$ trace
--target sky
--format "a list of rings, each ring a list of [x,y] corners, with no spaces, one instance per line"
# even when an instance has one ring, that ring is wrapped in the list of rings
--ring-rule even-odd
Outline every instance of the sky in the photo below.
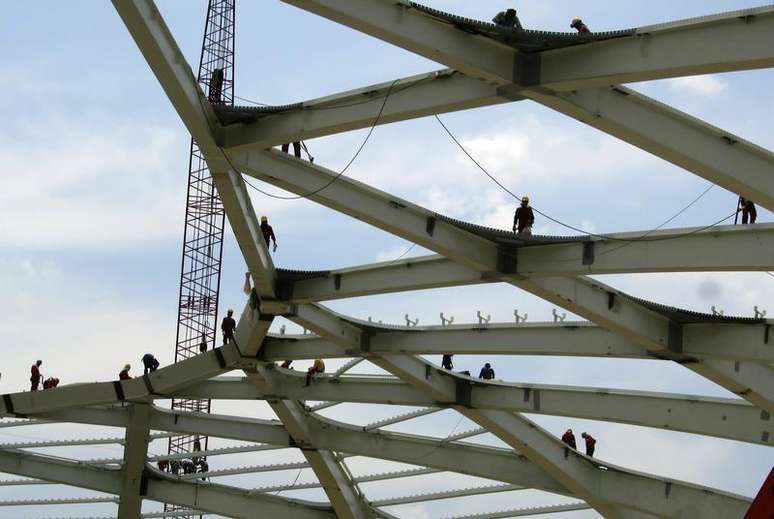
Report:
[[[0,163],[4,169],[0,201],[0,339],[8,355],[0,366],[2,392],[21,391],[28,383],[30,364],[40,357],[43,373],[69,383],[113,379],[127,361],[138,370],[142,354],[150,350],[166,365],[173,360],[189,136],[110,3],[89,0],[39,1],[6,5],[0,23],[0,44],[7,50],[0,74]],[[596,233],[652,229],[707,189],[708,181],[544,107],[525,101],[441,116],[474,157],[516,193],[529,194],[534,205],[561,220]],[[238,2],[235,88],[238,96],[272,105],[294,102],[440,68],[438,64],[277,1]],[[347,175],[446,215],[490,226],[509,228],[515,203],[477,170],[431,117],[378,127]],[[771,449],[723,440],[629,426],[550,417],[532,417],[555,434],[568,427],[595,432],[598,456],[610,462],[752,496],[774,462]],[[252,193],[256,212],[269,215],[279,241],[274,264],[288,268],[333,268],[396,259],[412,244],[308,201],[280,201]],[[762,70],[632,84],[632,88],[771,150],[774,146],[770,117],[774,110],[774,71]],[[730,396],[725,390],[676,365],[661,362],[590,359],[468,356],[455,359],[458,368],[474,370],[490,360],[503,380]],[[458,323],[475,321],[478,310],[496,322],[512,321],[516,309],[532,322],[551,319],[552,306],[510,286],[496,284],[336,301],[330,308],[357,317],[402,324],[405,313],[425,324],[440,324],[440,311]],[[761,273],[697,273],[600,276],[603,281],[642,298],[707,312],[713,304],[728,314],[751,315],[755,305],[773,312],[774,278]],[[592,30],[625,28],[761,5],[755,1],[598,0],[583,2],[528,0],[517,5],[524,27],[567,31],[571,17],[581,15]],[[390,509],[400,517],[438,517],[564,501],[541,493],[513,492],[490,498],[472,498]],[[163,0],[157,3],[187,59],[197,65],[207,2]],[[669,226],[706,226],[733,212],[737,196],[717,186]],[[362,130],[306,142],[317,163],[336,171],[348,162],[367,132]],[[244,262],[228,229],[224,254],[221,308],[241,308]],[[121,435],[117,430],[64,425],[0,430],[1,443],[50,438]],[[473,426],[446,411],[389,429],[444,436]],[[473,1],[427,1],[428,5],[485,21],[512,3],[498,0]],[[328,414],[340,420],[365,423],[405,411],[343,404]],[[44,487],[0,487],[0,499],[32,498],[39,495],[90,495],[57,485]],[[283,451],[252,456],[222,456],[211,467],[296,460],[299,453]],[[470,485],[470,478],[412,477],[411,492]],[[253,486],[295,479],[296,471],[222,479],[227,484]],[[267,405],[252,403],[215,403],[215,412],[271,417]],[[0,507],[0,518],[49,517],[66,513],[62,510]],[[87,458],[121,457],[120,447],[44,451]],[[406,490],[407,479],[396,483],[364,485],[369,497],[388,497]],[[357,474],[393,469],[397,465],[358,457],[351,462]],[[114,504],[67,507],[67,515],[113,514]],[[534,231],[541,234],[573,234],[539,218]],[[554,515],[559,519],[598,517],[592,511]],[[318,492],[288,492],[292,496],[322,498]],[[759,221],[770,222],[773,214],[759,207]],[[166,444],[157,440],[150,450],[163,453]],[[407,256],[428,253],[415,246]]]

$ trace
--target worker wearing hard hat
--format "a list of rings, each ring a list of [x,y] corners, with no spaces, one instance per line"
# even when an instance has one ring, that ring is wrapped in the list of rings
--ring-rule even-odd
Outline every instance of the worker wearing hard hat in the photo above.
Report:
[[[572,19],[570,27],[576,29],[579,34],[586,34],[591,33],[587,26],[583,23],[582,19],[578,17]]]
[[[529,204],[529,197],[523,196],[521,202],[521,206],[516,209],[514,216],[513,231],[519,233],[517,234],[527,236],[531,235],[533,225],[535,220],[533,211]]]
[[[268,218],[262,215],[260,227],[264,237],[267,248],[270,246],[270,241],[273,240],[273,247],[272,251],[276,253],[277,245],[276,237],[275,235],[272,226],[268,224]]]

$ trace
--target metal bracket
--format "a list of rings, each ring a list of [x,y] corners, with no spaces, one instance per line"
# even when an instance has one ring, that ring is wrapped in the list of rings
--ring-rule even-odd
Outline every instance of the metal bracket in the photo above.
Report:
[[[503,274],[514,274],[518,272],[518,258],[516,249],[507,249],[502,247],[498,247],[497,252],[497,271]]]
[[[592,265],[595,260],[595,242],[583,242],[583,248],[582,265]]]
[[[670,320],[668,327],[668,345],[669,350],[675,353],[683,353],[683,327],[681,324],[671,321]]]
[[[513,82],[523,87],[535,86],[540,84],[541,76],[541,57],[539,53],[534,53],[528,54],[519,52],[515,54],[514,61],[514,73]]]
[[[367,329],[362,329],[360,336],[360,352],[370,352],[370,340],[372,333]]]
[[[433,236],[436,223],[436,218],[434,217],[428,217],[426,221],[426,231],[428,235]]]
[[[471,403],[472,393],[472,385],[470,381],[460,378],[455,378],[455,402],[459,405],[467,407],[472,407]]]
[[[340,290],[341,286],[341,282],[342,276],[341,274],[335,274],[334,277],[334,287],[336,291]]]

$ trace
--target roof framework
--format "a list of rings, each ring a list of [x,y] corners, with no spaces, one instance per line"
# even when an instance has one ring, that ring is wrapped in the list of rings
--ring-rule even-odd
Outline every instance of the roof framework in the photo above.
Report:
[[[663,230],[616,253],[616,241],[640,234],[518,240],[510,233],[459,222],[323,168],[268,149],[273,145],[371,126],[380,103],[389,95],[380,124],[495,104],[531,100],[582,121],[774,210],[774,154],[619,84],[640,81],[774,66],[774,7],[765,7],[587,37],[529,31],[516,34],[401,0],[284,0],[291,4],[443,64],[450,68],[282,107],[211,107],[152,0],[114,0],[113,5],[206,159],[258,296],[247,302],[236,331],[236,342],[133,380],[64,386],[43,392],[7,394],[0,399],[0,416],[21,418],[2,427],[65,422],[125,428],[125,437],[0,445],[0,471],[28,478],[0,481],[0,486],[62,483],[108,495],[0,502],[0,506],[118,502],[119,518],[165,516],[140,513],[144,498],[230,517],[253,517],[257,507],[270,517],[341,518],[393,517],[382,507],[535,488],[557,494],[557,505],[464,516],[471,518],[517,517],[591,508],[612,518],[693,517],[742,517],[750,498],[615,466],[569,449],[521,413],[565,416],[661,428],[770,446],[774,405],[774,357],[769,320],[706,315],[644,301],[587,277],[594,274],[707,271],[764,271],[774,269],[774,225]],[[301,272],[276,268],[263,241],[242,173],[303,196],[334,180],[327,188],[307,198],[425,247],[435,255],[331,271]],[[739,395],[738,399],[582,387],[489,383],[437,368],[419,355],[440,353],[477,353],[628,358],[676,362]],[[587,319],[588,323],[489,324],[418,327],[386,326],[337,314],[319,303],[332,299],[493,282],[511,284]],[[176,456],[148,456],[148,440],[182,432],[250,443],[245,446],[209,450],[207,456],[292,448],[301,450],[304,461],[213,470],[203,482],[194,475],[175,477],[155,469],[149,462]],[[360,485],[446,471],[489,479],[489,485],[370,501]],[[153,403],[173,397],[267,401],[280,421],[168,410]],[[383,427],[451,408],[478,427],[443,439],[384,431]],[[360,427],[323,417],[319,411],[347,402],[412,406],[418,409]],[[306,468],[313,470],[317,482],[244,489],[213,482],[223,476]],[[299,374],[274,366],[275,359],[354,358],[338,371],[305,388]],[[77,461],[27,451],[31,449],[108,443],[124,445],[123,458]],[[398,472],[353,476],[345,462],[356,455],[414,465]],[[268,329],[278,315],[313,331],[311,336],[269,336]],[[280,497],[277,492],[320,487],[328,503]],[[345,373],[364,359],[384,369],[390,376],[364,377]],[[462,440],[486,433],[497,436],[508,448],[487,447]],[[244,377],[219,377],[237,369]]]

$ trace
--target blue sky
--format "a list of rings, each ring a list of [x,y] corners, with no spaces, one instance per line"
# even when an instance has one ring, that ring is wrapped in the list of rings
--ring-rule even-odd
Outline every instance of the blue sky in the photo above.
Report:
[[[7,51],[0,75],[0,112],[4,117],[0,148],[5,183],[0,191],[0,337],[8,354],[1,368],[3,393],[24,388],[30,363],[43,357],[43,373],[59,376],[64,383],[115,378],[121,366],[152,350],[165,364],[172,361],[189,136],[109,2],[40,2],[6,5],[0,24],[0,45]],[[517,193],[529,193],[534,204],[557,218],[597,232],[649,229],[661,223],[709,186],[705,180],[545,108],[527,101],[444,116],[444,120],[477,158]],[[274,0],[238,3],[236,91],[239,96],[271,104],[286,103],[440,68],[437,64]],[[430,117],[378,128],[348,175],[452,217],[508,228],[514,204],[460,153]],[[599,455],[613,462],[752,495],[774,460],[771,450],[726,441],[617,425],[537,418],[550,429],[593,427],[600,439]],[[411,244],[304,200],[285,202],[254,195],[256,211],[270,216],[280,241],[275,264],[292,268],[330,268],[396,258]],[[774,148],[770,117],[774,110],[774,72],[765,70],[635,84],[634,88],[769,149]],[[496,358],[497,374],[507,380],[656,390],[727,396],[725,391],[679,367],[665,363],[576,359]],[[499,321],[511,321],[515,307],[535,321],[550,319],[552,307],[510,286],[489,285],[336,302],[331,307],[353,315],[400,323],[407,312],[425,324],[437,323],[440,310],[461,322],[474,321],[477,309]],[[759,273],[606,276],[607,283],[645,298],[705,311],[715,304],[730,313],[750,314],[754,304],[764,308],[774,299],[774,279]],[[517,4],[524,27],[564,31],[572,17],[580,14],[593,30],[631,27],[759,5],[753,1],[595,1],[528,1]],[[197,66],[206,1],[166,1],[158,3],[185,56]],[[717,187],[672,224],[679,227],[710,224],[733,211],[737,196]],[[365,134],[360,131],[308,142],[317,162],[335,170],[347,163]],[[244,263],[229,231],[224,258],[222,307],[241,307]],[[542,499],[518,494],[396,512],[417,518],[462,512],[458,507],[521,506]],[[510,1],[428,1],[428,5],[486,20]],[[413,429],[445,436],[458,421],[451,413],[410,423]],[[215,410],[268,416],[266,406],[223,405]],[[29,495],[36,487],[0,487],[0,499]],[[356,406],[345,406],[333,416],[356,421],[365,414]],[[538,219],[537,231],[563,235],[569,231]],[[475,370],[488,358],[457,358],[461,368]],[[17,433],[41,439],[56,436],[50,430],[31,428]],[[0,518],[28,517],[32,510],[0,509]],[[57,434],[84,435],[84,428],[62,428]],[[111,507],[91,506],[82,513],[110,513]],[[255,478],[233,478],[233,484],[256,485]],[[760,221],[771,221],[770,212],[759,210]],[[0,442],[16,441],[0,429]],[[82,454],[88,457],[106,456],[93,449]],[[594,517],[591,513],[573,513],[565,517]],[[382,416],[392,411],[373,409],[369,413]]]

